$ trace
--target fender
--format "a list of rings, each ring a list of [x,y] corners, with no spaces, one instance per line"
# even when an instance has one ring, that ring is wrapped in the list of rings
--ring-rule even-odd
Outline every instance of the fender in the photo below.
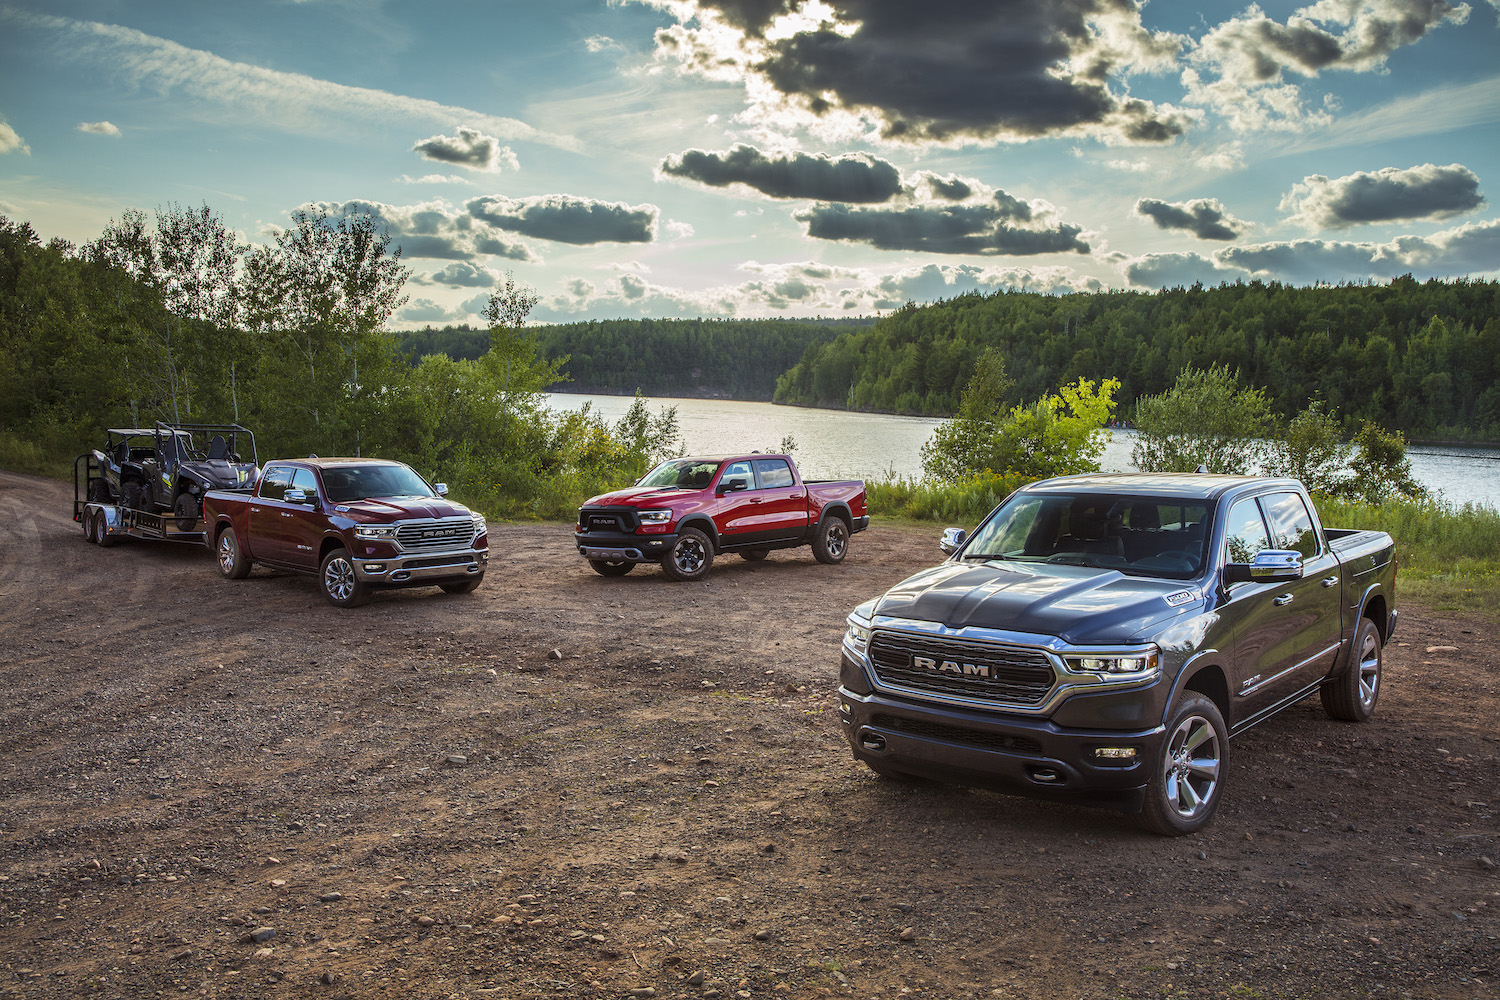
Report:
[[[1164,704],[1164,714],[1159,724],[1165,726],[1166,716],[1170,714],[1179,697],[1188,687],[1188,683],[1199,674],[1208,669],[1217,669],[1221,675],[1225,674],[1220,655],[1223,651],[1213,646],[1194,653],[1181,667]],[[1234,724],[1232,717],[1227,675],[1224,679],[1225,688],[1223,702],[1209,693],[1218,705],[1228,728],[1233,732]]]
[[[711,518],[706,515],[696,513],[683,518],[677,525],[676,531],[680,534],[682,530],[689,527],[698,529],[708,536],[711,545],[716,555],[722,552],[719,534]]]

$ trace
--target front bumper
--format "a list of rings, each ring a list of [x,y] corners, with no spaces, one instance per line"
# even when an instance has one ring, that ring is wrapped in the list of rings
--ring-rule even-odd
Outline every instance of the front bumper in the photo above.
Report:
[[[658,562],[670,552],[678,537],[676,533],[645,534],[606,532],[575,532],[575,541],[580,555],[587,559],[609,562]]]
[[[489,557],[488,548],[470,548],[449,552],[412,553],[388,557],[373,554],[354,558],[356,574],[361,582],[371,586],[390,587],[413,586],[478,576],[485,571]]]

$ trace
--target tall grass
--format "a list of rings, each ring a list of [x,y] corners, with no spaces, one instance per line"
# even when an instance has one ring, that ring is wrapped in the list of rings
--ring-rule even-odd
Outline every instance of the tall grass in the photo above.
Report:
[[[870,513],[923,521],[939,521],[972,528],[1011,493],[1035,479],[1018,474],[985,472],[968,477],[955,483],[938,483],[901,477],[867,484],[867,502]]]

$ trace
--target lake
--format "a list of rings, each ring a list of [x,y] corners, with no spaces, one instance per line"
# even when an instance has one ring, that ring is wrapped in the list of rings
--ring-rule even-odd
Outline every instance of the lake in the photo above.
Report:
[[[880,479],[921,477],[920,449],[940,423],[941,419],[806,408],[726,400],[647,398],[652,413],[664,406],[676,406],[684,444],[689,454],[721,454],[733,452],[779,451],[783,438],[789,435],[795,440],[794,456],[807,479]],[[1460,447],[1413,445],[1407,450],[1415,478],[1454,505],[1469,502],[1500,507],[1500,450]],[[611,425],[629,409],[633,397],[552,393],[548,400],[553,410],[575,410],[587,402]],[[1132,431],[1115,429],[1100,461],[1104,471],[1134,471],[1130,455],[1134,436]]]

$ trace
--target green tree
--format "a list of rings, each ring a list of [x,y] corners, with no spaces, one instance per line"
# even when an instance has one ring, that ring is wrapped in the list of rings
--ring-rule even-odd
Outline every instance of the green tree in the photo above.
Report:
[[[1351,476],[1345,490],[1347,495],[1372,504],[1398,497],[1412,499],[1424,497],[1427,491],[1412,477],[1404,436],[1399,431],[1389,432],[1367,420],[1353,441],[1355,454],[1350,463]]]
[[[1265,453],[1265,440],[1275,424],[1269,404],[1262,390],[1241,388],[1236,373],[1220,365],[1205,369],[1185,368],[1169,391],[1139,399],[1136,408],[1137,440],[1132,450],[1132,461],[1145,472],[1191,472],[1202,466],[1215,473],[1248,474],[1256,468]]]
[[[1091,380],[1082,378],[1026,406],[1015,405],[1004,417],[995,419],[959,418],[939,426],[922,450],[924,476],[953,483],[983,472],[1011,473],[1033,479],[1095,471],[1106,441],[1106,425],[1114,409],[1119,380],[1109,379],[1098,385]],[[973,393],[965,392],[971,413],[981,412],[982,403],[972,401]]]
[[[1338,494],[1346,485],[1351,446],[1343,440],[1340,422],[1333,413],[1325,409],[1321,400],[1314,400],[1309,406],[1289,422],[1285,430],[1275,438],[1268,449],[1264,470],[1266,474],[1286,476],[1298,479],[1313,491]]]

